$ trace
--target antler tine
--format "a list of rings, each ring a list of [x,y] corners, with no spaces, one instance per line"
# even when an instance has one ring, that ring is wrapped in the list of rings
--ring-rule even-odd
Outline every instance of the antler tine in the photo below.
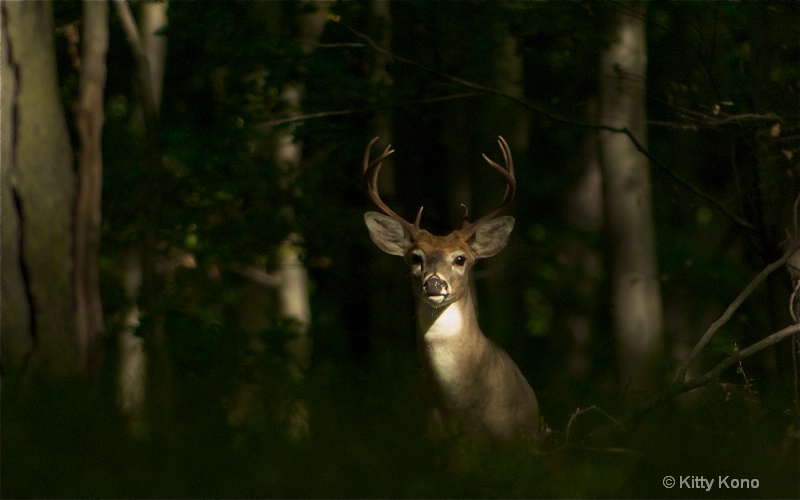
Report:
[[[375,137],[368,145],[365,152],[363,162],[363,176],[367,185],[367,193],[375,205],[386,215],[392,218],[401,224],[406,231],[412,236],[419,232],[419,224],[422,210],[421,206],[417,216],[416,221],[413,225],[401,217],[385,204],[380,197],[378,189],[378,176],[384,160],[395,151],[391,149],[391,145],[387,146],[383,153],[375,161],[370,162],[370,156],[371,148],[380,137]]]
[[[489,158],[486,154],[481,154],[484,160],[504,177],[506,181],[506,188],[503,199],[493,210],[474,222],[470,223],[465,218],[464,225],[461,231],[465,238],[467,239],[473,235],[480,225],[496,216],[512,202],[516,191],[516,182],[514,170],[513,160],[510,149],[506,141],[502,136],[498,136],[498,143],[500,147],[506,167],[505,168]]]

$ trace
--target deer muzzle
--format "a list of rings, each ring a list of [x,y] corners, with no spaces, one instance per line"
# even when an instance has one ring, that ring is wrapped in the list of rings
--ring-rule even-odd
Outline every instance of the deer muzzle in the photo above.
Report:
[[[422,286],[423,290],[427,296],[441,296],[446,294],[447,283],[439,277],[434,275],[425,280]]]

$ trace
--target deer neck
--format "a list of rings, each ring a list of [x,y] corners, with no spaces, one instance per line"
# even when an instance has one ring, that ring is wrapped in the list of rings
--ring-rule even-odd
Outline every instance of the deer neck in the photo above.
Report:
[[[468,291],[464,297],[442,308],[434,308],[420,300],[417,304],[418,341],[422,357],[430,373],[441,388],[448,392],[448,387],[456,387],[472,370],[473,365],[482,353],[486,340],[479,328],[471,295]]]

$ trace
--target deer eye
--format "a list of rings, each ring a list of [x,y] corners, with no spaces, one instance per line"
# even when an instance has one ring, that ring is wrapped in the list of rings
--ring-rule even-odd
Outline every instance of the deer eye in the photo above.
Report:
[[[452,264],[460,267],[465,265],[466,261],[466,257],[463,255],[459,255],[455,257]]]
[[[421,265],[423,260],[421,255],[414,253],[410,255],[410,263],[413,265]]]

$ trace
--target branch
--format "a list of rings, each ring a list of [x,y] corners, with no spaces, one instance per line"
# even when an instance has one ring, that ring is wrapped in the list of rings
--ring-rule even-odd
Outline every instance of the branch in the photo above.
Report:
[[[595,405],[593,405],[584,409],[578,408],[570,417],[567,423],[564,442],[569,445],[570,439],[570,435],[571,429],[577,418],[577,417],[589,412],[594,411],[599,413],[603,416],[610,422],[614,424],[623,431],[625,430],[625,426],[602,409]]]
[[[260,285],[270,288],[276,288],[281,285],[282,281],[280,277],[276,275],[257,268],[253,266],[248,266],[244,267],[238,266],[230,266],[231,270],[252,281]]]
[[[400,56],[379,46],[371,37],[335,20],[332,20],[355,36],[365,41],[367,46],[374,51],[391,58],[396,61],[419,68],[437,77],[471,89],[505,98],[531,111],[539,114],[557,123],[585,129],[605,131],[613,133],[620,133],[626,135],[639,152],[676,182],[700,198],[706,200],[740,227],[749,231],[755,231],[753,224],[732,212],[716,199],[694,187],[687,181],[668,168],[651,154],[627,127],[615,127],[602,124],[588,123],[563,117],[550,111],[543,107],[496,88],[486,86],[454,76],[424,65],[417,61]]]
[[[712,369],[702,375],[683,382],[677,381],[661,393],[654,396],[637,406],[631,414],[621,422],[626,426],[634,425],[645,415],[661,404],[673,398],[678,395],[700,387],[716,379],[726,370],[741,360],[769,347],[796,333],[800,333],[800,324],[793,324],[779,331],[744,349],[736,350]]]
[[[713,128],[733,123],[737,125],[742,125],[749,122],[757,122],[779,123],[783,121],[779,116],[769,113],[761,115],[759,114],[740,114],[736,115],[728,114],[724,114],[721,118],[717,118],[711,115],[687,109],[679,108],[675,113],[680,117],[685,119],[685,122],[680,122],[653,120],[647,120],[647,124],[651,126],[659,126],[672,129],[685,130],[699,130],[701,127],[706,128]]]
[[[680,367],[674,383],[662,392],[639,404],[629,416],[622,421],[625,426],[634,425],[646,414],[661,404],[681,394],[702,386],[718,378],[723,372],[742,360],[781,341],[790,336],[795,337],[800,333],[800,323],[795,323],[772,334],[744,349],[735,348],[731,354],[703,375],[685,381],[687,369],[702,348],[706,345],[717,330],[730,319],[731,315],[766,277],[793,257],[800,247],[800,242],[791,237],[789,246],[781,258],[766,267],[758,274],[729,306],[721,317],[712,324]],[[797,225],[797,210],[800,200],[799,193],[794,206],[794,220]],[[797,394],[797,372],[795,368],[795,394]],[[795,407],[799,399],[795,396]],[[793,318],[795,313],[791,310]],[[792,309],[794,304],[789,304]]]
[[[800,245],[793,245],[787,249],[781,258],[765,267],[742,291],[727,308],[721,316],[712,323],[694,347],[690,353],[680,365],[674,382],[679,383],[685,380],[686,372],[701,350],[706,346],[717,330],[727,322],[738,308],[768,276],[777,269],[783,266],[786,262],[800,246]]]
[[[332,116],[340,116],[344,115],[369,112],[405,106],[412,104],[428,103],[459,99],[484,95],[486,93],[480,92],[464,92],[464,93],[435,97],[397,102],[389,106],[383,107],[371,107],[352,109],[324,111],[271,120],[257,123],[252,127],[259,130],[295,122],[318,118],[326,118]],[[363,46],[363,44],[358,44],[358,46]]]

